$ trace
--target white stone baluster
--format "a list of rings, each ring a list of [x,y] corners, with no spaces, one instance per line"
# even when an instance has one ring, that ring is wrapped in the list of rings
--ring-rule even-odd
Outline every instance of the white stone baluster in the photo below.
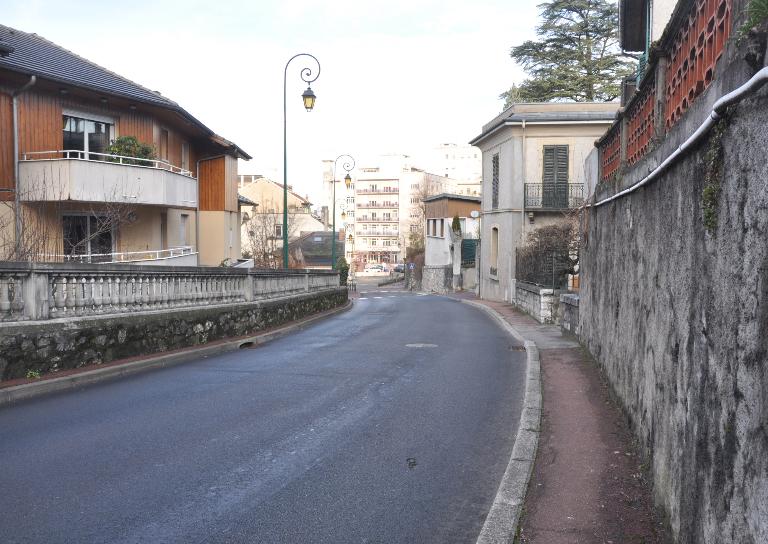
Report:
[[[127,309],[132,310],[136,310],[137,300],[137,289],[141,289],[139,285],[137,285],[136,278],[135,276],[131,276],[129,281],[126,285],[126,303]],[[140,304],[140,295],[138,298]]]
[[[56,317],[60,317],[66,314],[66,308],[65,304],[67,293],[67,282],[66,277],[62,275],[58,275],[55,279],[56,288],[55,291],[55,313]]]
[[[93,308],[95,312],[102,312],[106,309],[103,306],[103,277],[99,276],[98,278],[91,278],[90,283],[91,283]]]
[[[10,297],[10,284],[9,277],[4,275],[5,276],[0,276],[0,312],[4,315],[1,317],[6,317],[10,315],[11,304]]]
[[[110,287],[110,301],[112,308],[112,312],[118,312],[121,304],[120,290],[121,284],[120,277],[113,277],[115,278],[109,277]]]
[[[85,296],[85,286],[87,281],[85,277],[81,277],[77,279],[75,295],[75,300],[76,312],[79,316],[83,314],[86,301]]]

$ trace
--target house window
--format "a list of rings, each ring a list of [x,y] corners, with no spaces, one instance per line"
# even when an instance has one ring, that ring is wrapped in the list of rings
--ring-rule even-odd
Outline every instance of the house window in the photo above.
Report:
[[[445,220],[444,219],[440,219],[440,237],[444,237],[444,224]]]
[[[188,236],[187,238],[189,214],[180,214],[179,235],[179,245],[184,246],[188,246]]]
[[[275,237],[277,238],[281,238],[283,234],[282,229],[282,224],[276,224],[275,227]]]
[[[490,274],[495,277],[498,273],[498,256],[499,234],[498,227],[493,227],[491,234],[491,244],[490,267]]]
[[[418,225],[413,224],[415,225],[410,225],[410,232],[414,233],[418,232]]]
[[[494,154],[492,158],[492,209],[497,209],[499,201],[499,154]]]
[[[92,160],[103,160],[102,155],[88,155],[88,153],[95,154],[102,154],[107,153],[109,144],[114,132],[114,125],[106,122],[92,120],[63,114],[63,149],[72,153],[66,153],[66,158],[80,158]],[[86,153],[77,153],[79,151]]]
[[[82,214],[80,215],[64,215],[62,219],[63,233],[63,244],[64,254],[69,256],[82,255],[96,255],[88,259],[88,262],[110,262],[113,249],[113,232],[114,222],[107,217]]]
[[[568,145],[549,145],[543,147],[543,165],[542,182],[546,184],[551,183],[568,183]]]
[[[545,208],[567,208],[568,204],[568,172],[569,154],[567,145],[549,145],[543,147],[542,192],[542,206]]]

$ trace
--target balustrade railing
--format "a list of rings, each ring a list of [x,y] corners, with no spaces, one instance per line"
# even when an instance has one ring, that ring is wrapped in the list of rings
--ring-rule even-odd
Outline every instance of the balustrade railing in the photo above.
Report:
[[[716,66],[722,55],[733,25],[733,0],[692,0],[687,3],[679,3],[668,27],[649,56],[649,63],[642,68],[648,73],[641,80],[635,93],[628,101],[624,112],[619,113],[617,121],[597,143],[599,151],[600,181],[611,181],[622,166],[632,166],[650,152],[654,138],[660,139],[679,121],[701,93],[710,86],[714,79]]]
[[[385,187],[380,189],[358,189],[357,192],[359,194],[398,194],[400,189],[396,188]]]
[[[581,205],[584,200],[584,183],[526,183],[524,186],[525,209],[564,209],[575,208]]]
[[[125,267],[104,265],[84,266],[14,263],[1,263],[0,268],[0,321],[42,320],[60,318],[163,310],[188,307],[244,303],[330,289],[340,286],[338,274],[330,271],[302,270],[279,271],[182,267],[160,270],[154,267]]]
[[[640,160],[650,149],[654,132],[655,106],[657,89],[654,75],[649,75],[643,86],[635,95],[627,106],[627,163],[631,165]]]
[[[379,208],[391,208],[395,209],[399,207],[399,204],[396,202],[387,201],[385,202],[380,202],[358,203],[356,207],[362,209]]]
[[[105,153],[91,152],[86,152],[82,150],[54,150],[50,151],[45,151],[27,152],[22,154],[21,161],[54,160],[73,159],[87,161],[94,161],[114,163],[124,165],[135,166],[165,170],[188,177],[194,177],[191,171],[178,167],[163,159],[149,159],[125,156]]]
[[[621,123],[617,121],[600,140],[598,144],[600,165],[600,181],[606,181],[611,179],[618,170],[621,163]]]
[[[665,122],[667,130],[677,122],[699,94],[710,85],[714,77],[715,67],[722,54],[727,39],[731,30],[731,18],[732,0],[696,0],[690,13],[683,20],[676,32],[669,51],[669,60],[666,71],[666,91]]]

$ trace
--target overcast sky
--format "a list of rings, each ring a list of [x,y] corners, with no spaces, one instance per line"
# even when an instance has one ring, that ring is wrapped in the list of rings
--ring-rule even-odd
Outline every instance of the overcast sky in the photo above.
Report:
[[[37,0],[0,0],[2,24],[40,35],[126,77],[170,97],[219,134],[237,143],[255,158],[241,165],[241,173],[261,173],[282,179],[282,73],[287,60],[296,53],[310,52],[320,60],[322,71],[313,88],[318,97],[315,111],[306,114],[299,98],[305,87],[299,76],[299,58],[291,64],[288,75],[288,181],[302,193],[318,194],[320,161],[346,152],[358,157],[393,152],[412,154],[440,143],[465,143],[480,132],[481,126],[500,112],[502,104],[497,95],[524,76],[508,55],[511,46],[533,37],[537,16],[535,1],[503,0],[351,0],[315,1],[308,0],[198,1],[171,2],[136,0],[128,2]]]

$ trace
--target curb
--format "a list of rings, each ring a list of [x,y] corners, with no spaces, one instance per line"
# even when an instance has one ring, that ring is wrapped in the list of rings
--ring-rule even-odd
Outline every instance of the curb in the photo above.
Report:
[[[512,543],[515,537],[535,459],[539,440],[542,399],[539,350],[534,342],[526,339],[497,312],[488,306],[469,300],[461,300],[465,303],[481,309],[491,316],[512,336],[523,343],[527,354],[526,387],[518,429],[510,459],[487,517],[477,540],[477,544]]]
[[[314,315],[302,320],[265,333],[222,340],[214,344],[184,348],[173,353],[150,355],[143,359],[85,371],[75,374],[0,389],[0,408],[21,400],[90,384],[121,376],[125,376],[146,370],[172,366],[205,356],[210,356],[237,350],[244,343],[251,343],[258,346],[300,330],[321,320],[349,310],[353,305],[353,301],[349,299],[345,305]]]

